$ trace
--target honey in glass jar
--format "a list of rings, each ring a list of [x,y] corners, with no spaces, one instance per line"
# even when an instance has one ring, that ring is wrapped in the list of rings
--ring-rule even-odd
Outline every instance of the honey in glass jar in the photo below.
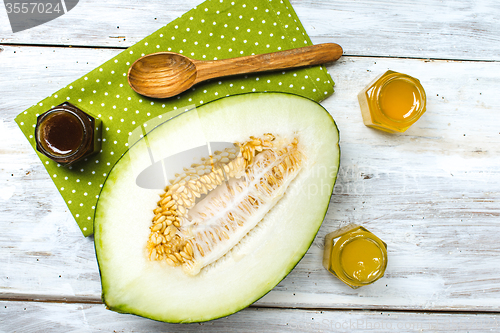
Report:
[[[358,94],[358,98],[360,105],[364,123],[367,126],[389,132],[404,132],[423,115],[426,109],[426,97],[425,92],[418,79],[405,74],[400,73],[389,70],[374,80]]]
[[[36,147],[39,152],[58,163],[65,166],[69,166],[90,156],[100,151],[101,145],[101,120],[94,117],[75,106],[69,103],[63,103],[40,115],[37,119],[35,130]]]
[[[373,283],[384,275],[387,264],[387,245],[375,235],[363,227],[355,224],[351,224],[347,226],[329,234],[325,238],[325,243],[323,261],[324,267],[343,282],[352,288],[356,288]]]

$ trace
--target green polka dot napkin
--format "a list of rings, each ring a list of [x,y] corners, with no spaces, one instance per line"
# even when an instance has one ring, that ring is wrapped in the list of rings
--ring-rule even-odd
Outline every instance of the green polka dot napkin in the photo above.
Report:
[[[312,44],[288,0],[208,0],[82,77],[17,116],[16,121],[31,144],[35,149],[34,129],[36,117],[51,108],[66,101],[103,120],[102,151],[80,163],[68,168],[61,166],[42,155],[38,155],[85,236],[92,235],[94,214],[100,191],[112,167],[129,146],[129,137],[137,127],[156,118],[160,118],[168,112],[191,106],[197,106],[225,96],[249,92],[279,91],[293,93],[319,101],[333,94],[333,81],[324,68],[320,66],[224,78],[205,82],[180,95],[167,99],[151,99],[137,94],[128,86],[126,74],[130,65],[140,56],[160,51],[171,51],[181,53],[189,57],[202,60],[220,59],[285,50]]]

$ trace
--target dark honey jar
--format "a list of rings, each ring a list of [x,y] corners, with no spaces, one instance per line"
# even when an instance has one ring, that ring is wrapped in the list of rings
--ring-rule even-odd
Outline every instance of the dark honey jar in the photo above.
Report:
[[[40,115],[37,119],[37,123],[35,130],[36,147],[38,151],[61,165],[68,166],[84,159],[95,153],[99,152],[101,148],[101,120],[93,117],[70,103],[63,103]]]

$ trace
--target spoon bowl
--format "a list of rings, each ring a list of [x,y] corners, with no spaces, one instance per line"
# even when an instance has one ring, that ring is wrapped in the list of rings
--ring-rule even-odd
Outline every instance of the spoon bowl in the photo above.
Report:
[[[342,49],[338,44],[330,43],[325,43],[285,51],[212,61],[202,61],[189,58],[180,54],[169,52],[160,52],[146,55],[136,60],[128,70],[128,82],[132,89],[142,95],[154,98],[168,98],[179,94],[200,82],[213,78],[241,74],[321,64],[337,60],[343,53]]]
[[[128,72],[128,81],[133,90],[140,94],[151,97],[162,98],[174,96],[190,88],[195,82],[197,75],[197,70],[195,65],[191,59],[182,55],[171,52],[159,52],[139,58],[130,68]]]

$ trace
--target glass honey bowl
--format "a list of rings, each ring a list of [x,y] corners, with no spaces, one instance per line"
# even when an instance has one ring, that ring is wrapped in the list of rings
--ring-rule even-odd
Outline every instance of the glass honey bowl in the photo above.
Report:
[[[358,98],[364,123],[367,126],[388,132],[404,132],[422,116],[426,110],[426,96],[425,91],[418,79],[408,75],[388,70],[373,81],[358,94]]]
[[[323,265],[327,270],[353,289],[370,284],[381,278],[384,274],[387,266],[387,245],[375,235],[362,226],[351,224],[325,236],[325,243],[323,261]]]

